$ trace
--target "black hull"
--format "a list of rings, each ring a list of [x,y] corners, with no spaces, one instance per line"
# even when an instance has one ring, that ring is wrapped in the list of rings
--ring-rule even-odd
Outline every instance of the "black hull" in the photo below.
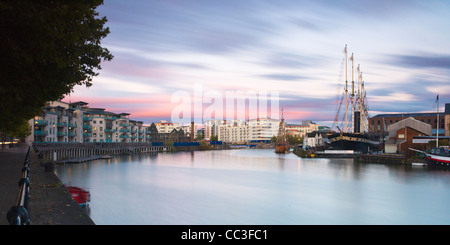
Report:
[[[426,154],[426,162],[428,167],[433,168],[441,168],[450,169],[450,157],[447,157],[447,159],[441,157],[441,159],[437,159],[435,155]]]
[[[378,151],[379,141],[371,140],[364,134],[358,134],[345,133],[341,134],[335,134],[328,137],[332,146],[333,150],[352,150],[355,152],[364,153],[368,153]]]

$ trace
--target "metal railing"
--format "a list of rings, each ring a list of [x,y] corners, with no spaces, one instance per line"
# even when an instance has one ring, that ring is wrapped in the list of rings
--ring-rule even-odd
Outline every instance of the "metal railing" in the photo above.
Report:
[[[29,179],[30,175],[30,148],[29,146],[25,159],[24,166],[22,169],[22,176],[19,182],[19,195],[17,205],[11,207],[7,214],[7,219],[10,225],[29,225],[30,223],[28,212],[29,195],[30,183]]]

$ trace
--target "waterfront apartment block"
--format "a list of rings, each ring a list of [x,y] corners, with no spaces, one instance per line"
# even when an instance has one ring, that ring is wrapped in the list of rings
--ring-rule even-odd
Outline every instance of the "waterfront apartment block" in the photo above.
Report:
[[[278,136],[279,129],[280,125],[280,120],[273,119],[267,118],[256,118],[258,119],[253,119],[248,121],[248,125],[249,139],[250,142],[270,142],[270,141],[274,136]]]
[[[210,140],[212,136],[218,136],[218,140],[220,141],[232,143],[261,142],[269,142],[273,136],[277,136],[279,128],[280,121],[278,120],[266,118],[259,118],[255,119],[251,119],[247,121],[241,120],[234,120],[230,121],[222,120],[210,120],[205,122],[204,133],[204,137],[206,140]]]
[[[26,142],[34,142],[38,143],[51,142],[126,142],[130,143],[135,142],[156,142],[156,140],[177,142],[178,141],[187,141],[191,126],[184,128],[178,125],[169,129],[161,129],[160,133],[154,124],[149,126],[144,125],[142,121],[133,120],[129,118],[130,113],[116,113],[107,111],[103,108],[92,108],[88,107],[88,103],[80,101],[72,103],[68,103],[61,101],[55,101],[46,103],[43,109],[43,113],[29,120],[31,128],[31,135],[26,138]]]
[[[249,139],[249,129],[248,125],[244,122],[238,121],[240,122],[237,121],[223,125],[219,125],[217,133],[218,139],[220,141],[232,143],[246,143]]]
[[[409,117],[411,117],[417,120],[431,125],[432,129],[432,135],[436,135],[438,130],[439,136],[450,136],[450,102],[445,105],[445,112],[439,112],[439,124],[438,119],[437,112],[423,113],[407,113],[385,114],[379,114],[373,117],[369,118],[369,132],[374,134],[387,135],[389,126],[400,121]]]

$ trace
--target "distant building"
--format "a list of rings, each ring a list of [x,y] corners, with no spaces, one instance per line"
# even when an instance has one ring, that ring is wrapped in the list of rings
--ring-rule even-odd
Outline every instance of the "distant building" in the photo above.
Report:
[[[149,126],[144,125],[142,121],[133,120],[129,118],[130,113],[115,113],[107,111],[102,108],[92,108],[88,107],[88,103],[80,101],[72,103],[60,101],[53,101],[46,104],[42,113],[29,120],[29,124],[31,127],[31,135],[26,138],[26,142],[34,142],[38,143],[57,142],[185,142],[190,141],[190,130],[191,126],[185,127],[175,124],[164,122],[159,124],[159,128],[153,123]]]
[[[286,133],[291,135],[295,135],[301,137],[303,137],[308,133],[314,132],[319,130],[319,125],[316,124],[311,121],[302,121],[302,124],[298,125],[299,124],[287,124],[285,128],[286,128]]]
[[[270,142],[270,141],[274,136],[278,136],[278,133],[280,124],[280,120],[273,119],[267,118],[256,118],[258,119],[254,119],[248,120],[248,140],[251,142]]]
[[[369,133],[384,135],[388,134],[387,130],[388,126],[398,122],[409,117],[412,117],[420,121],[431,125],[432,129],[432,135],[436,135],[436,132],[439,127],[439,136],[450,136],[450,103],[445,104],[445,111],[439,113],[439,125],[437,119],[437,113],[407,113],[385,114],[379,114],[373,117],[369,118]]]
[[[431,125],[418,120],[412,117],[409,117],[398,122],[388,126],[388,137],[385,143],[385,153],[403,153],[408,158],[416,153],[407,148],[413,148],[419,150],[425,150],[427,144],[414,144],[413,138],[417,136],[427,136],[431,135],[432,131]]]
[[[248,125],[244,122],[244,123],[237,124],[239,123],[230,123],[223,125],[219,125],[218,128],[218,141],[228,142],[229,143],[247,143],[249,138],[249,129]]]
[[[323,145],[323,141],[322,134],[316,131],[317,132],[311,132],[304,135],[303,140],[303,148],[305,149],[309,147],[311,148],[321,146]]]
[[[211,136],[215,136],[218,135],[219,131],[219,126],[224,125],[226,121],[224,120],[209,120],[205,122],[204,127],[203,136],[205,140],[210,140]]]
[[[164,120],[162,120],[158,123],[155,123],[156,128],[157,128],[159,133],[169,133],[173,131],[173,129],[178,129],[182,126],[180,124],[176,123],[168,122]]]

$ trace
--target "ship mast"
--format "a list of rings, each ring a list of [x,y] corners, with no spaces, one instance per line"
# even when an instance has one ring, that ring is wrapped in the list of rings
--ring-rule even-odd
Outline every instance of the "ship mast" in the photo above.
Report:
[[[355,109],[354,94],[355,96],[354,89],[354,55],[353,52],[350,59],[352,63],[352,71],[351,69],[352,75],[352,91],[351,96],[352,112],[351,117],[352,115],[352,126],[354,129],[354,126],[356,122],[354,121],[358,119],[356,118],[355,117]],[[354,133],[354,130],[353,131]]]
[[[285,128],[284,116],[283,109],[282,107],[282,112],[281,121],[279,126],[279,130],[277,139],[277,143],[285,143],[287,142]]]
[[[345,103],[345,122],[344,133],[348,132],[347,131],[348,111],[347,113],[348,101],[348,95],[347,82],[348,84],[347,77],[347,43],[345,46]]]
[[[436,148],[438,148],[439,134],[439,95],[437,95],[437,124],[436,139]]]

